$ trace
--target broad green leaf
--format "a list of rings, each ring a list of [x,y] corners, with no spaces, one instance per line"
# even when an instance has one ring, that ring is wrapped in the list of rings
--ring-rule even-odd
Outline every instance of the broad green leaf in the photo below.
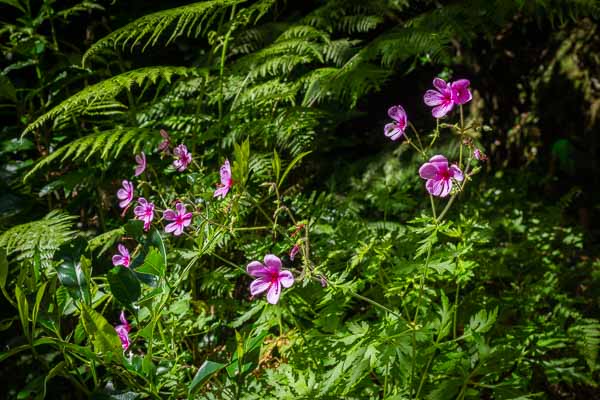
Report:
[[[56,268],[58,277],[62,285],[68,289],[71,296],[74,300],[79,300],[87,304],[91,304],[91,296],[89,284],[90,276],[90,270],[91,264],[89,260],[81,256],[81,251],[87,247],[87,243],[83,240],[75,240],[63,247],[57,257],[61,261]]]
[[[120,340],[115,330],[114,326],[110,325],[104,317],[90,307],[84,304],[81,312],[83,324],[86,333],[91,339],[95,352],[104,354],[109,353],[120,353],[122,348],[121,345]]]
[[[188,388],[190,394],[194,393],[197,390],[209,379],[218,372],[225,367],[225,364],[220,363],[206,360],[200,367],[194,377]]]
[[[116,299],[125,306],[129,306],[139,298],[141,294],[141,286],[139,281],[135,274],[128,268],[117,266],[108,271],[107,276],[111,292]]]
[[[293,167],[307,155],[311,153],[312,153],[312,151],[308,151],[299,154],[292,160],[283,173],[280,180],[278,181],[277,186],[279,188]]]
[[[160,277],[164,277],[165,273],[165,269],[164,258],[160,251],[154,247],[151,247],[150,250],[146,256],[142,265],[135,270],[136,272],[154,275]]]

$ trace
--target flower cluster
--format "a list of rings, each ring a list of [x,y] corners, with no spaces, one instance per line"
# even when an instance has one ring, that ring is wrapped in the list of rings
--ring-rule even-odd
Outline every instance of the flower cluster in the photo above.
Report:
[[[460,106],[472,100],[472,94],[469,88],[471,82],[466,79],[460,79],[453,82],[447,82],[440,78],[435,78],[432,83],[435,89],[426,91],[423,98],[426,105],[432,107],[432,114],[434,118],[438,119],[447,115],[456,105]],[[426,163],[421,166],[419,170],[420,177],[426,180],[426,190],[432,195],[438,197],[446,197],[452,192],[453,184],[464,180],[464,175],[459,165],[455,164],[450,165],[446,157],[442,155],[435,155]],[[406,135],[405,129],[409,123],[407,114],[402,106],[396,105],[389,108],[388,115],[395,121],[384,126],[384,135],[394,141]],[[478,160],[485,160],[485,156],[479,149],[475,149],[473,153],[474,158]],[[424,150],[417,148],[424,155]]]

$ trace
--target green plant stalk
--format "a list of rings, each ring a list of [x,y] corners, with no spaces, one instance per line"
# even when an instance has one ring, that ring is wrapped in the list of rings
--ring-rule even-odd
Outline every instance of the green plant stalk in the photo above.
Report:
[[[235,27],[235,23],[232,23],[224,38],[222,50],[221,54],[219,74],[219,89],[218,108],[219,120],[222,120],[223,112],[223,79],[225,62],[227,49],[229,40],[232,33]],[[231,11],[230,21],[234,21],[236,8],[236,5],[234,4]]]

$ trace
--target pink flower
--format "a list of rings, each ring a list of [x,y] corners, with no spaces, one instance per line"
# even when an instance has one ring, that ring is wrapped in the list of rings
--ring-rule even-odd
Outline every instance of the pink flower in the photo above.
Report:
[[[135,168],[135,172],[134,176],[138,176],[142,174],[144,171],[146,167],[146,158],[144,152],[140,153],[140,154],[135,156],[135,160],[138,165]]]
[[[484,161],[487,160],[487,156],[483,153],[477,148],[474,149],[473,154],[474,158],[480,161]]]
[[[129,269],[129,265],[131,260],[129,252],[127,248],[121,244],[118,244],[118,251],[121,255],[114,255],[112,258],[112,262],[114,266],[122,265],[123,266]]]
[[[267,254],[264,259],[264,265],[256,260],[247,265],[247,272],[252,276],[257,278],[250,284],[250,293],[254,296],[267,291],[267,301],[272,304],[277,304],[281,293],[281,287],[290,288],[294,282],[294,278],[291,272],[287,270],[281,270],[281,260],[273,254]]]
[[[162,136],[164,140],[158,145],[158,150],[161,152],[169,153],[170,141],[170,137],[166,130],[162,129],[160,131],[161,138]]]
[[[453,103],[460,105],[464,104],[468,102],[472,99],[472,95],[469,89],[470,81],[465,79],[461,79],[451,83],[451,95]]]
[[[220,177],[221,183],[217,184],[217,188],[214,193],[213,197],[219,197],[222,199],[226,196],[228,192],[233,185],[233,181],[231,175],[231,170],[229,161],[226,159],[224,163],[220,168]]]
[[[129,324],[125,317],[124,311],[122,311],[120,315],[120,320],[122,324],[115,326],[115,330],[117,333],[121,342],[124,351],[128,349],[130,345],[130,340],[128,334],[131,329]]]
[[[434,78],[433,84],[436,90],[427,90],[424,96],[424,101],[426,105],[433,107],[432,112],[433,117],[438,118],[442,118],[453,109],[454,104],[451,84],[446,83],[445,81],[439,78]]]
[[[388,109],[388,115],[396,122],[386,124],[384,128],[384,135],[394,141],[400,138],[404,135],[404,131],[407,125],[407,115],[405,111],[402,106],[398,105],[399,106],[393,106]]]
[[[120,208],[124,208],[128,206],[131,202],[133,198],[134,190],[133,184],[126,180],[122,180],[122,188],[117,191],[117,196],[120,201],[119,206]]]
[[[138,200],[138,205],[134,209],[134,213],[137,219],[144,221],[144,230],[148,230],[153,219],[154,215],[154,204],[147,202],[146,198],[141,197]]]
[[[290,251],[289,256],[292,261],[293,261],[295,257],[298,253],[299,252],[299,248],[298,244],[295,244]]]
[[[443,155],[436,155],[420,167],[419,172],[421,178],[427,179],[426,186],[428,192],[434,196],[445,197],[452,191],[453,180],[459,181],[463,181],[464,177],[462,172],[456,164],[448,166],[448,161]]]
[[[172,232],[176,237],[182,234],[185,227],[189,226],[191,222],[193,214],[191,213],[186,213],[186,208],[184,204],[180,202],[176,204],[176,212],[170,209],[165,210],[163,214],[164,219],[169,221],[174,221],[165,227],[165,232],[169,233]]]
[[[192,157],[186,146],[184,144],[180,144],[174,148],[173,152],[176,158],[176,159],[173,163],[174,167],[180,172],[184,171],[192,161]]]

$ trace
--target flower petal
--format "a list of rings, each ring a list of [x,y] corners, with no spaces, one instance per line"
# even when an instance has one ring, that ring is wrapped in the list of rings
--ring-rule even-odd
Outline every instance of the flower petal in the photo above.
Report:
[[[291,287],[294,283],[294,279],[293,275],[290,271],[286,270],[282,270],[279,275],[279,281],[283,287],[287,288]]]
[[[270,288],[271,284],[271,282],[267,280],[262,278],[258,278],[251,282],[250,287],[250,294],[254,296],[263,292]]]
[[[112,262],[114,266],[123,265],[125,264],[125,257],[124,257],[120,255],[113,255],[112,260]]]
[[[264,264],[267,266],[270,271],[275,271],[279,272],[281,268],[282,264],[280,259],[276,256],[271,254],[267,254],[264,259]]]
[[[425,163],[420,167],[419,172],[420,177],[424,179],[434,179],[437,175],[438,170],[435,165],[436,164],[429,163]]]
[[[384,128],[384,132],[385,136],[390,138],[390,139],[394,141],[398,139],[403,136],[404,132],[401,128],[400,130],[395,123],[388,123],[390,124],[386,124]]]
[[[464,180],[464,176],[462,171],[460,169],[456,164],[454,164],[450,166],[449,170],[452,177],[453,178],[458,181],[460,182]]]
[[[398,122],[403,121],[404,126],[405,125],[407,117],[407,115],[405,111],[402,106],[398,105],[397,106],[393,106],[388,109],[388,116]]]
[[[163,218],[169,221],[173,221],[177,219],[177,215],[176,212],[170,209],[168,209],[163,212]]]
[[[277,281],[273,283],[272,283],[267,293],[267,301],[271,304],[277,304],[278,301],[280,297],[281,291],[281,287],[280,283]]]
[[[186,208],[184,204],[180,202],[176,204],[176,209],[178,214],[181,215],[186,213]]]
[[[269,275],[269,271],[268,270],[263,264],[258,261],[253,261],[247,265],[246,270],[251,276],[258,277],[263,277]]]
[[[452,101],[458,104],[464,104],[468,102],[472,99],[472,95],[469,89],[470,84],[469,80],[461,79],[451,83]]]
[[[165,226],[165,232],[169,233],[174,232],[178,229],[178,225],[177,222],[173,222]],[[176,233],[173,234],[177,235]]]
[[[437,106],[444,103],[446,99],[440,92],[433,90],[427,90],[424,95],[423,99],[425,104],[432,107]]]
[[[123,245],[122,244],[118,244],[118,250],[120,254],[126,257],[129,257],[129,252],[127,248]]]
[[[433,86],[435,87],[442,92],[448,90],[448,83],[447,83],[442,79],[437,77],[433,79]]]
[[[229,162],[227,158],[224,163],[220,168],[220,176],[221,184],[228,186],[231,178],[231,170]]]
[[[452,102],[448,102],[437,106],[432,109],[432,114],[434,118],[441,118],[448,114],[453,108],[454,104]]]

